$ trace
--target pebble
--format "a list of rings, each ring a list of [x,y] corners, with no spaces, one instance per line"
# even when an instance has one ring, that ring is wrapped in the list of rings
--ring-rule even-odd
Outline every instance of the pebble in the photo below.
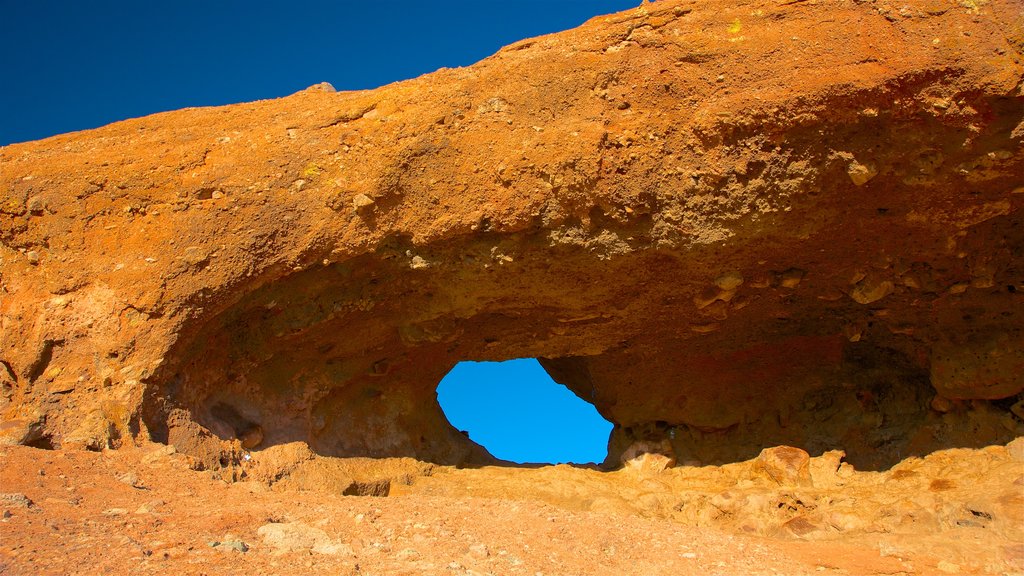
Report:
[[[880,300],[892,293],[894,286],[892,281],[868,277],[863,279],[854,286],[850,293],[850,297],[860,304],[870,304]]]
[[[35,265],[39,263],[40,259],[38,252],[34,251],[30,251],[25,254],[27,259],[30,264]]]
[[[477,543],[469,546],[469,555],[474,558],[479,559],[484,559],[489,556],[489,552],[488,548],[485,544],[481,543]]]
[[[790,268],[780,274],[779,280],[782,287],[789,288],[796,288],[801,282],[807,273],[803,270],[795,268]]]
[[[31,212],[35,214],[41,213],[44,208],[44,203],[43,199],[39,196],[33,196],[27,200],[26,204],[26,208]]]
[[[208,543],[209,546],[222,551],[236,551],[241,553],[245,553],[249,550],[249,546],[244,541],[238,540],[228,540],[221,542],[214,541]]]
[[[955,407],[952,401],[944,397],[936,395],[931,401],[930,404],[931,409],[939,413],[944,414],[950,412]]]
[[[872,164],[863,164],[855,160],[848,165],[847,173],[853,183],[857,186],[861,186],[865,184],[877,175],[878,173],[877,169]]]
[[[307,88],[308,91],[330,93],[337,92],[334,86],[328,82],[320,82],[322,83],[315,84]]]
[[[265,544],[280,552],[287,551],[310,551],[326,555],[347,554],[352,554],[351,548],[346,544],[333,541],[325,531],[297,522],[288,523],[271,523],[263,525],[256,531],[263,539]]]
[[[960,573],[960,566],[956,564],[943,560],[938,562],[937,567],[941,572],[952,574]]]
[[[152,464],[162,460],[176,453],[176,448],[172,445],[168,445],[155,449],[143,456],[142,461],[146,464]]]
[[[32,506],[33,502],[26,496],[20,493],[2,493],[0,496],[0,503],[7,506],[27,508]]]
[[[742,275],[736,271],[732,271],[721,275],[714,280],[715,285],[726,291],[730,291],[735,289],[742,285],[744,280]]]
[[[116,478],[118,481],[133,487],[141,489],[145,487],[137,475],[133,472],[125,472],[127,473],[119,474]]]
[[[359,194],[352,198],[352,202],[353,208],[357,211],[362,211],[370,208],[375,204],[375,200],[371,198],[365,194]]]
[[[139,515],[146,514],[150,514],[154,513],[157,508],[166,504],[165,500],[161,500],[157,499],[143,504],[134,512]]]

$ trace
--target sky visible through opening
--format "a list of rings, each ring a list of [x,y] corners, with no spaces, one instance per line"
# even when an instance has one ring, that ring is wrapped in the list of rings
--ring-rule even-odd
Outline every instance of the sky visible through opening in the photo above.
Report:
[[[445,414],[455,428],[469,433],[470,439],[484,446],[496,457],[519,463],[601,463],[607,455],[607,443],[612,425],[600,416],[594,406],[578,397],[565,387],[553,381],[536,359],[519,359],[502,362],[461,362],[450,371],[438,386],[438,400]]]

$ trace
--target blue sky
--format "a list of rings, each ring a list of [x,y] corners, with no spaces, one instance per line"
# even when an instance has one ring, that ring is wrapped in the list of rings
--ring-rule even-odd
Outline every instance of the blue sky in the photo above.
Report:
[[[471,439],[485,446],[497,457],[515,462],[572,463],[602,462],[607,454],[607,442],[612,426],[600,416],[592,405],[578,398],[566,388],[552,381],[536,359],[519,359],[502,362],[462,362],[449,372],[438,388],[438,399],[450,422],[458,429],[468,431]]]
[[[589,18],[638,6],[640,0],[373,1],[269,2],[257,0],[90,1],[72,0],[0,0],[0,145],[100,126],[117,120],[186,107],[217,105],[284,96],[327,80],[339,90],[372,88],[446,67],[465,66],[490,55],[503,46],[521,39],[575,27]],[[501,363],[463,363],[444,380],[439,399],[452,422],[503,459],[539,462],[583,462],[603,460],[610,426],[590,406],[550,380],[534,359]]]
[[[465,66],[496,52],[500,47],[524,38],[575,27],[590,17],[635,7],[640,0],[590,0],[368,1],[272,2],[257,0],[90,1],[74,0],[0,0],[0,145],[100,126],[117,120],[191,106],[216,105],[284,96],[325,80],[340,90],[371,88],[445,67]]]

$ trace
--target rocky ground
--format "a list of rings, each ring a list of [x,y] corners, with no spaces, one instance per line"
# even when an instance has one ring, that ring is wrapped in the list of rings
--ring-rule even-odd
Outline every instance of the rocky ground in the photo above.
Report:
[[[804,461],[771,450],[755,461],[718,467],[662,469],[664,463],[645,456],[617,473],[570,467],[454,469],[401,460],[359,461],[302,456],[300,447],[282,447],[252,454],[238,470],[195,471],[195,460],[160,444],[94,452],[11,447],[0,448],[0,574],[19,574],[771,574],[1020,574],[1024,569],[1024,445],[1019,441],[1008,447],[949,451],[906,461],[884,474],[857,472],[827,456]],[[724,500],[747,501],[730,521]],[[773,502],[780,494],[791,500],[785,505]],[[278,478],[260,479],[273,467]]]

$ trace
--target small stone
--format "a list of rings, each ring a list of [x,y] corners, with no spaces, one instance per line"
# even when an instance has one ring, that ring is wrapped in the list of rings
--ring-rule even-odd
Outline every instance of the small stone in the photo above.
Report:
[[[26,495],[19,493],[2,493],[0,496],[0,504],[11,507],[29,508],[34,504]]]
[[[474,558],[479,559],[484,559],[489,556],[489,552],[488,548],[485,544],[481,543],[477,543],[469,546],[469,555]]]
[[[230,540],[226,541],[220,542],[213,546],[219,550],[230,551],[236,551],[241,553],[245,553],[249,550],[249,546],[244,542],[240,540]]]
[[[116,478],[118,481],[133,487],[134,488],[145,488],[138,476],[133,472],[127,472],[117,476]]]
[[[731,271],[720,276],[714,280],[715,285],[723,290],[728,291],[734,290],[743,284],[744,280],[742,275],[739,272]]]
[[[352,553],[351,547],[346,544],[333,541],[323,530],[297,522],[289,523],[272,523],[261,526],[257,531],[267,546],[274,548],[279,552],[296,551],[310,551],[327,555],[348,554]]]
[[[29,263],[33,265],[37,265],[39,263],[40,259],[38,252],[34,251],[29,251],[26,253],[26,257]]]
[[[176,448],[172,445],[166,445],[151,451],[143,456],[141,461],[145,464],[151,464],[163,460],[176,453]]]
[[[857,302],[861,304],[871,304],[884,298],[892,292],[895,286],[890,280],[881,280],[869,276],[863,279],[854,286],[850,293],[850,297]]]
[[[695,324],[690,326],[691,331],[701,334],[705,334],[714,332],[720,329],[721,325],[716,322],[705,324]]]
[[[673,457],[664,454],[652,453],[645,453],[626,462],[627,467],[643,474],[659,474],[674,466],[676,461]]]
[[[808,486],[812,485],[809,465],[811,460],[807,452],[798,448],[787,446],[780,446],[764,449],[753,463],[753,473],[766,477],[781,486]]]
[[[871,164],[863,164],[855,160],[847,166],[847,173],[853,183],[857,186],[861,186],[865,184],[878,174],[877,169]]]
[[[429,268],[430,266],[429,262],[417,255],[412,257],[410,264],[410,268],[416,270]]]
[[[312,92],[334,93],[336,90],[334,86],[328,82],[320,82],[322,83],[315,84],[307,88],[306,90]]]
[[[960,572],[960,566],[956,564],[943,560],[938,562],[937,567],[941,572],[952,574],[956,574]]]
[[[805,276],[806,272],[802,270],[794,268],[790,268],[779,275],[779,282],[782,287],[793,289],[797,287]]]
[[[33,196],[28,199],[26,203],[26,207],[28,211],[34,214],[38,214],[43,212],[45,205],[43,200],[40,196]]]
[[[1024,436],[1015,439],[1007,444],[1005,448],[1011,459],[1020,462],[1024,462]]]
[[[935,396],[930,403],[930,407],[935,411],[942,414],[950,412],[954,407],[953,401],[941,396]]]
[[[620,462],[628,468],[638,471],[657,474],[675,465],[675,454],[671,443],[667,438],[659,441],[649,440],[636,440],[627,447],[620,456]]]
[[[374,206],[375,200],[364,194],[359,194],[352,198],[352,202],[353,208],[358,212],[367,210]]]
[[[797,516],[784,523],[781,528],[798,537],[802,537],[813,532],[820,530],[821,528],[803,516]]]

